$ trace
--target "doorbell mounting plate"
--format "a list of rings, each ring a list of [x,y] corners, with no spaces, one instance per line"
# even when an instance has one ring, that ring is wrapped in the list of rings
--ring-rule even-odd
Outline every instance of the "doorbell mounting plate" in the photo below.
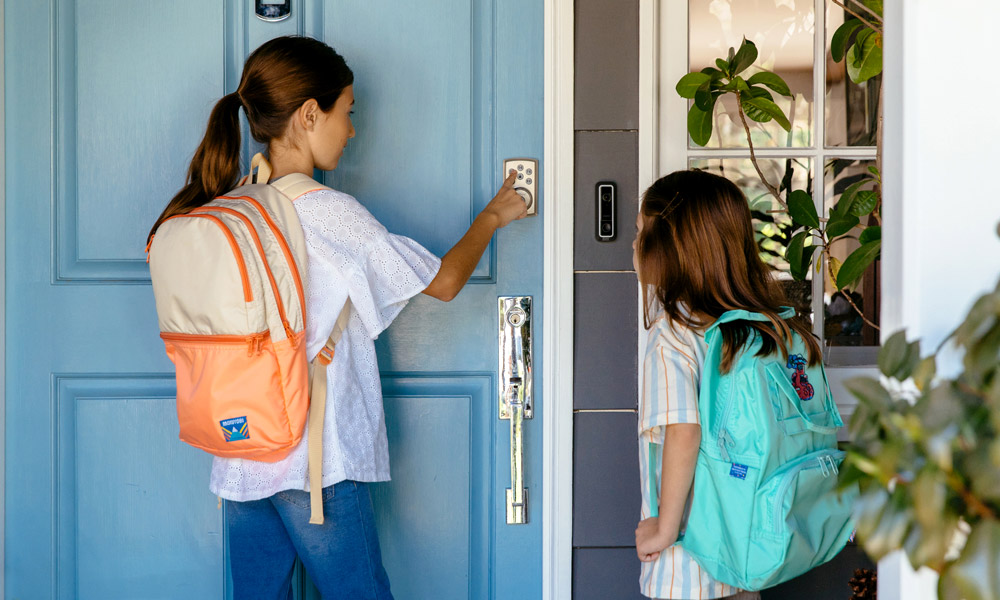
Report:
[[[537,215],[538,183],[538,160],[529,158],[510,158],[503,161],[503,168],[502,177],[505,181],[511,169],[517,171],[517,177],[514,182],[514,190],[525,199],[527,206],[527,216]]]

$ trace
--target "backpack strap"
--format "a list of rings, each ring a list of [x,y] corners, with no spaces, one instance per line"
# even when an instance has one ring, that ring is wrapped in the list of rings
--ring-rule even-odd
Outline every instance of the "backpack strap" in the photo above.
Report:
[[[325,413],[327,382],[327,368],[334,356],[335,348],[348,324],[351,306],[350,298],[348,298],[325,345],[313,360],[310,387],[310,408],[308,424],[308,475],[310,486],[311,524],[324,524],[322,500],[322,471],[323,433]]]
[[[270,184],[292,201],[308,192],[320,190],[331,190],[328,186],[319,183],[304,173],[293,173],[281,177]],[[268,183],[273,172],[273,168],[267,159],[262,153],[256,153],[251,160],[250,172],[238,181],[237,187],[249,184]]]
[[[764,314],[745,310],[732,310],[726,312],[719,316],[714,323],[708,327],[705,334],[706,336],[720,325],[724,323],[740,320],[759,321],[769,321],[768,317]],[[783,307],[778,316],[783,319],[789,319],[795,316],[795,310],[791,307]]]

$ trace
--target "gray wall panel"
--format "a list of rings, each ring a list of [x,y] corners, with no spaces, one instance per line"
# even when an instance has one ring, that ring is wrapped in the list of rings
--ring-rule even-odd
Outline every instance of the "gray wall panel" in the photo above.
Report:
[[[637,302],[638,290],[635,275],[631,273],[577,273],[575,277],[574,338],[574,409],[637,409]]]
[[[638,205],[638,132],[577,132],[575,152],[575,195],[574,266],[576,270],[632,270],[632,245],[635,235],[635,221]],[[602,181],[614,181],[617,185],[617,238],[610,242],[601,242],[596,239],[596,184]]]
[[[640,593],[638,580],[640,565],[634,548],[576,548],[573,555],[573,600],[640,600],[644,598]]]
[[[573,547],[623,547],[634,546],[634,532],[639,519],[641,502],[638,458],[637,417],[635,413],[578,413],[574,415],[574,494]]]
[[[576,0],[575,18],[575,128],[579,130],[633,130],[638,128],[638,0]]]

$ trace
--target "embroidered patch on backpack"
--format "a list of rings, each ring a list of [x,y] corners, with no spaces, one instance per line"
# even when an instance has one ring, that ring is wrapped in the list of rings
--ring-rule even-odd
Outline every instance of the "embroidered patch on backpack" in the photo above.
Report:
[[[730,476],[743,480],[745,480],[748,470],[748,466],[736,463],[732,463],[731,471],[730,472]]]
[[[220,425],[226,442],[236,441],[249,439],[249,434],[247,418],[244,416],[220,421]]]
[[[814,388],[809,382],[808,377],[804,370],[807,363],[806,359],[801,355],[789,355],[786,367],[791,369],[795,369],[795,373],[792,376],[792,384],[801,400],[806,401],[814,398]]]

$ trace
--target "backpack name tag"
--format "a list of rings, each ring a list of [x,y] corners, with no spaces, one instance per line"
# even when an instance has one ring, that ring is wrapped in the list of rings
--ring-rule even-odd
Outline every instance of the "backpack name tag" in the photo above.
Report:
[[[745,480],[749,468],[745,465],[733,463],[730,472],[730,476],[738,479]]]
[[[249,435],[247,419],[245,416],[220,421],[220,425],[226,442],[236,441],[249,439]]]

